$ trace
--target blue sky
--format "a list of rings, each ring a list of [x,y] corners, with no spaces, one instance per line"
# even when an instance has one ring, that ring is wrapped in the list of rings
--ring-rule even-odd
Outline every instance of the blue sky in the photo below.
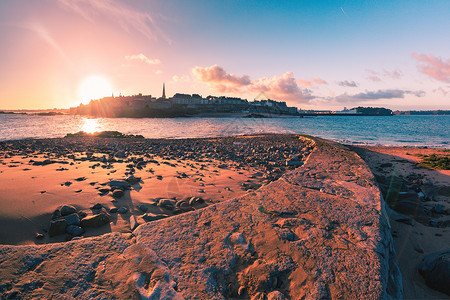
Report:
[[[160,96],[162,82],[166,83],[168,96],[176,92],[234,96],[252,99],[262,92],[272,99],[287,101],[291,105],[307,109],[339,109],[356,106],[383,106],[395,109],[450,109],[450,1],[193,1],[45,0],[37,2],[22,0],[0,2],[0,66],[0,109],[70,107],[90,99],[81,99],[81,94],[89,96],[89,90],[80,92],[80,87],[92,76],[100,77],[110,84],[101,88],[91,87],[91,95],[112,92],[126,94],[144,93]]]

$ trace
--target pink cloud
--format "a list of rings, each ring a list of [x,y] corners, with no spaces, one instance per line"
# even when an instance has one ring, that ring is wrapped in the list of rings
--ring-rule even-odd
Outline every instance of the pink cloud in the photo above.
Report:
[[[419,71],[437,80],[449,83],[450,81],[450,60],[444,60],[440,58],[434,56],[430,54],[429,55],[413,53],[413,57],[423,64],[421,64],[418,67]]]
[[[294,76],[292,72],[287,72],[281,76],[276,76],[269,78],[263,78],[252,81],[252,83],[248,90],[252,92],[259,93],[263,92],[272,98],[283,100],[293,101],[303,103],[307,102],[315,97],[311,95],[311,91],[307,89],[300,89]]]
[[[247,85],[251,83],[250,79],[248,75],[243,75],[241,78],[233,74],[229,74],[221,67],[217,65],[211,66],[206,68],[196,67],[192,70],[195,78],[200,81],[212,84],[230,85],[233,87],[239,87]]]
[[[318,84],[318,85],[322,84],[326,84],[328,83],[324,80],[320,78],[315,78],[311,80],[297,79],[296,80],[297,83],[303,86],[307,86],[310,87],[314,85],[314,84]]]
[[[147,13],[135,10],[126,4],[125,1],[109,0],[56,0],[65,8],[81,16],[90,22],[95,23],[102,19],[108,19],[113,21],[120,26],[127,32],[133,31],[137,32],[151,40],[156,40],[160,37],[171,45],[171,41],[159,27],[154,17]]]
[[[227,73],[223,68],[217,65],[204,68],[200,67],[196,67],[192,70],[195,80],[206,83],[213,89],[218,92],[225,93],[253,93],[257,94],[264,93],[268,96],[273,99],[284,101],[283,100],[304,103],[315,97],[311,95],[311,91],[307,89],[301,89],[298,85],[299,79],[295,78],[292,72],[287,72],[280,76],[276,76],[269,78],[266,77],[254,80],[250,80],[248,75],[239,76]],[[318,78],[310,81],[319,84],[327,84],[324,80]]]

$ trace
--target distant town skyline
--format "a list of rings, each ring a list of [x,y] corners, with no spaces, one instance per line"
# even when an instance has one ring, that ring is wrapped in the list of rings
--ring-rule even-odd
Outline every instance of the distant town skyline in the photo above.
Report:
[[[179,93],[236,97],[252,100],[262,93],[275,100],[303,109],[340,109],[361,106],[385,107],[395,110],[417,110],[450,109],[450,17],[450,4],[449,0],[423,1],[316,1],[212,1],[76,0],[10,1],[0,1],[0,109],[26,109],[69,108],[94,99],[114,95],[148,94],[160,97],[164,82],[166,97]]]

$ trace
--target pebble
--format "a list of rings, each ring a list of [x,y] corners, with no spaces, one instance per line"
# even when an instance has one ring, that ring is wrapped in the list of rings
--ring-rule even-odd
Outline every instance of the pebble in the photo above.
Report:
[[[124,214],[128,212],[128,208],[124,207],[120,207],[118,210],[119,215],[120,214]]]
[[[124,191],[119,189],[117,190],[115,190],[112,194],[113,197],[116,198],[120,198],[124,196]]]
[[[141,210],[143,212],[147,212],[148,208],[146,205],[142,204],[138,206],[139,210]]]
[[[80,223],[82,228],[91,227],[99,227],[104,225],[109,224],[110,221],[108,216],[104,213],[99,213],[101,214],[93,215],[89,215],[82,219]]]
[[[97,203],[90,208],[92,209],[101,209],[103,207],[102,204],[98,203]]]
[[[71,214],[76,213],[76,208],[74,206],[70,205],[64,205],[60,208],[60,212],[62,216],[66,216]]]

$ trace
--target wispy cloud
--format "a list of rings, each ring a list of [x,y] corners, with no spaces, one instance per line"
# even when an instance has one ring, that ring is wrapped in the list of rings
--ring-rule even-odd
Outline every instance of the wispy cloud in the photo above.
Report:
[[[16,27],[25,29],[30,31],[33,32],[46,43],[58,53],[66,62],[70,64],[70,61],[67,56],[65,52],[56,39],[54,39],[50,32],[43,26],[37,23],[15,23],[10,25]]]
[[[177,76],[179,75],[174,75],[172,78],[173,81],[176,82],[190,82],[191,79],[190,76],[186,75]]]
[[[143,62],[147,64],[156,65],[154,64],[159,64],[162,62],[158,59],[150,59],[143,54],[141,53],[136,55],[131,55],[125,56],[125,59],[128,60],[137,60]]]
[[[296,82],[303,86],[307,86],[310,87],[314,85],[314,84],[321,85],[326,85],[327,83],[326,81],[320,78],[315,78],[310,80],[300,79],[296,79]]]
[[[343,81],[339,81],[338,84],[339,86],[348,87],[358,87],[358,85],[355,81],[351,81],[345,80]]]
[[[402,76],[402,72],[399,70],[391,70],[393,71],[385,70],[381,71],[383,72],[378,72],[373,70],[367,69],[366,72],[370,74],[367,77],[367,79],[372,80],[370,81],[378,82],[382,81],[382,78],[397,79],[401,78]]]
[[[251,80],[248,75],[239,76],[227,73],[222,67],[215,65],[206,68],[196,67],[192,70],[194,77],[197,81],[207,83],[214,91],[225,93],[252,93],[256,94],[263,93],[272,98],[280,100],[294,101],[300,103],[304,103],[314,98],[309,89],[301,89],[298,84],[299,79],[295,78],[292,72],[287,72],[281,76],[265,77],[254,80]],[[325,84],[326,82],[321,79],[314,79],[313,81],[319,84]]]
[[[389,99],[403,99],[407,95],[412,95],[417,97],[421,97],[425,96],[425,91],[415,91],[396,89],[387,89],[389,90],[368,91],[361,93],[351,95],[345,94],[347,93],[337,96],[329,100],[334,100],[338,102],[363,102],[376,100]]]
[[[422,63],[418,67],[419,71],[437,80],[445,82],[450,84],[450,60],[444,60],[433,55],[429,54],[429,55],[413,53],[413,57],[417,60]]]
[[[161,38],[171,44],[170,40],[166,35],[159,27],[154,18],[148,13],[138,11],[131,8],[125,4],[127,2],[121,2],[114,0],[57,0],[62,6],[81,16],[94,24],[103,18],[111,20],[115,23],[119,24],[126,32],[136,31],[150,40],[155,40]]]

